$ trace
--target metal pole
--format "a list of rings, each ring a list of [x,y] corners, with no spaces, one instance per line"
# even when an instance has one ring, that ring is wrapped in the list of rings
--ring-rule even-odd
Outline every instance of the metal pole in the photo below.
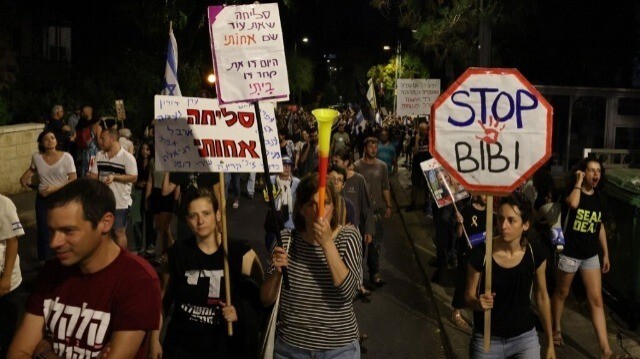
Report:
[[[401,63],[401,43],[399,39],[398,42],[396,49],[396,67],[395,71],[394,90],[394,99],[393,110],[396,115],[397,115],[397,92],[398,90],[397,85],[397,81],[400,73]]]

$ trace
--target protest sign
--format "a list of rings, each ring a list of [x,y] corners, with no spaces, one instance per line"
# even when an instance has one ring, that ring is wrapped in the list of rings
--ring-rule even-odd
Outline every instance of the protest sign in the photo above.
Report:
[[[155,159],[159,170],[181,172],[265,172],[261,155],[261,143],[259,139],[255,109],[252,104],[232,104],[219,106],[216,99],[167,96],[157,95],[155,99]],[[273,104],[261,103],[260,107],[269,172],[282,172],[282,163]]]
[[[493,218],[493,194],[505,195],[510,193],[546,162],[551,154],[551,142],[553,109],[537,90],[515,69],[498,69],[470,68],[439,97],[432,107],[430,138],[430,152],[447,170],[454,177],[469,190],[488,194],[486,210],[485,284],[484,295],[492,295]],[[485,310],[483,337],[485,352],[489,352],[491,344],[491,310]]]
[[[221,104],[244,102],[254,102],[260,100],[271,100],[286,101],[289,97],[289,85],[279,12],[277,3],[230,6],[210,6],[208,9],[211,46],[214,67],[217,78],[216,87],[219,100]]]
[[[115,100],[116,116],[118,121],[122,121],[126,119],[126,114],[124,105],[123,100],[119,99],[120,100]]]
[[[396,114],[399,116],[412,116],[425,115],[430,114],[431,106],[436,100],[440,93],[440,79],[397,79],[397,103]]]
[[[430,159],[419,164],[426,179],[428,187],[438,207],[439,208],[469,197],[469,194],[464,187],[459,184],[456,180],[452,178],[446,170],[438,163],[436,159]],[[448,186],[451,192],[447,191],[446,185]],[[444,179],[447,183],[443,183]]]
[[[467,190],[498,194],[510,193],[546,162],[551,155],[552,118],[553,110],[551,106],[529,82],[515,69],[476,69],[467,70],[447,91],[440,96],[432,108],[430,140],[430,152]]]

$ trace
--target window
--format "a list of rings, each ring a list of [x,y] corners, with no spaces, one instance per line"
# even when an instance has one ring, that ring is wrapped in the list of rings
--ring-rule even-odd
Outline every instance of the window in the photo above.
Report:
[[[71,27],[47,26],[42,29],[43,36],[42,39],[42,57],[49,60],[58,61],[71,61]]]

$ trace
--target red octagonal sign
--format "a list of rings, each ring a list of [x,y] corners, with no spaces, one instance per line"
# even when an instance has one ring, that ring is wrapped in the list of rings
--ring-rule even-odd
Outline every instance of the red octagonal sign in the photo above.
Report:
[[[467,190],[499,195],[508,194],[528,178],[549,159],[551,152],[553,109],[535,88],[515,69],[500,69],[470,68],[436,100],[432,107],[430,133],[430,152]]]

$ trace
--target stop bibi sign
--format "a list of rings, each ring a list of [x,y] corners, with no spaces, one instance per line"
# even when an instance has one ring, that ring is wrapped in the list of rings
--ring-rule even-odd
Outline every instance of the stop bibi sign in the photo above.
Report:
[[[532,85],[515,69],[479,68],[469,68],[436,100],[431,110],[430,152],[447,170],[451,175],[469,191],[498,195],[508,194],[527,179],[551,157],[551,147],[553,111],[552,107]]]

